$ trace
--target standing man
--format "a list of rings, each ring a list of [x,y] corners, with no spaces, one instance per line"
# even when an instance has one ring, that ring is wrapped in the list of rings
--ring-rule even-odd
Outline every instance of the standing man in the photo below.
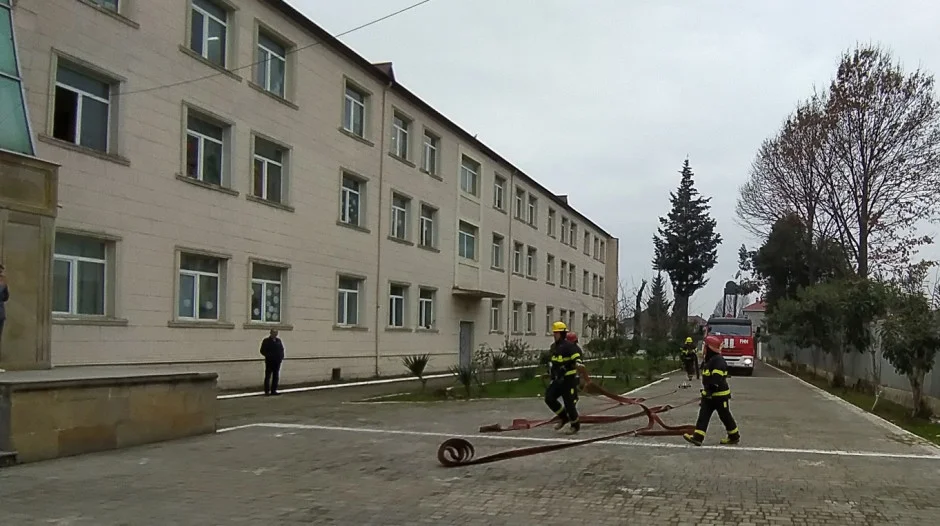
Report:
[[[682,438],[694,445],[701,446],[704,440],[709,422],[713,413],[717,412],[720,420],[725,427],[728,435],[719,442],[725,446],[740,443],[740,434],[736,423],[729,406],[731,391],[727,381],[728,371],[727,364],[721,354],[722,341],[718,336],[710,335],[705,338],[705,356],[701,372],[703,388],[701,394],[700,409],[695,429],[693,434],[684,434]]]
[[[285,351],[282,341],[279,339],[277,330],[272,329],[268,337],[261,342],[260,353],[265,359],[264,388],[264,392],[266,396],[278,396],[279,371],[285,356]]]
[[[579,383],[578,374],[582,377],[586,385],[591,381],[583,364],[578,346],[567,339],[567,327],[564,322],[558,321],[553,323],[552,327],[554,342],[552,346],[550,372],[551,382],[545,393],[545,402],[555,415],[562,419],[555,425],[555,431],[562,431],[567,425],[566,434],[575,434],[581,429],[576,406]],[[558,402],[558,398],[563,399],[563,404]]]
[[[680,359],[687,374],[688,382],[680,387],[691,387],[691,382],[693,375],[697,378],[699,377],[699,367],[696,349],[692,338],[688,336],[680,350]]]
[[[5,304],[9,298],[9,290],[7,284],[5,273],[5,269],[3,265],[0,265],[0,347],[2,347],[2,337],[4,324],[6,316],[5,309]]]

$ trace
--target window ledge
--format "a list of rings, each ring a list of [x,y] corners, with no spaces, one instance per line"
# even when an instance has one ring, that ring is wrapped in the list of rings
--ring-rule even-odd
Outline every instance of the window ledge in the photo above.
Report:
[[[268,90],[252,81],[248,81],[247,83],[251,88],[272,99],[278,102],[295,110],[299,110],[299,106],[293,102],[279,95]]]
[[[458,255],[458,264],[459,264],[478,269],[480,268],[479,263],[475,260],[463,257]]]
[[[369,329],[367,327],[355,325],[344,325],[334,324],[332,327],[333,330],[338,331],[351,331],[368,332]]]
[[[518,331],[513,331],[512,330],[511,335],[518,336],[524,336],[525,334],[524,332]]]
[[[120,165],[127,166],[131,166],[131,161],[125,157],[115,154],[104,152],[83,146],[42,134],[38,134],[38,139],[43,142],[66,149],[115,163]]]
[[[180,320],[171,320],[167,322],[167,326],[171,328],[188,328],[211,329],[235,329],[235,324],[231,322],[218,321]]]
[[[390,235],[386,237],[390,241],[400,244],[410,246],[414,246],[414,243],[406,239],[398,238]]]
[[[349,131],[344,128],[341,125],[338,129],[339,132],[346,136],[371,147],[375,147],[375,144],[367,139]]]
[[[362,233],[369,234],[371,233],[371,230],[362,226],[354,225],[337,220],[335,225],[342,227],[357,231]]]
[[[185,45],[180,44],[179,49],[182,53],[211,68],[239,82],[242,82],[242,77],[230,70],[216,64],[206,59]]]
[[[538,231],[538,228],[536,224],[531,222],[527,222],[526,224],[533,229],[537,231]]]
[[[502,335],[505,334],[504,331],[500,330],[495,330],[497,331],[490,330],[489,333],[490,334]]]
[[[93,326],[108,326],[123,327],[129,324],[128,319],[117,318],[105,316],[101,317],[93,316],[77,316],[73,317],[69,316],[53,315],[51,324],[58,325]]]
[[[431,246],[425,245],[420,245],[419,243],[418,248],[431,252],[438,253],[442,252],[439,249]]]
[[[388,155],[395,160],[412,168],[416,168],[416,164],[411,161],[396,154],[392,152],[389,152]]]
[[[233,196],[238,196],[239,192],[230,188],[214,184],[208,183],[180,174],[174,175],[177,179],[192,185],[207,189],[216,191]]]
[[[537,333],[535,332],[530,331],[525,333],[525,336],[537,336]]]
[[[135,29],[140,29],[140,24],[117,12],[105,8],[87,0],[77,0],[81,3],[117,20]]]
[[[538,281],[538,280],[537,276],[526,276],[526,279],[533,281]]]
[[[491,270],[499,272],[505,272],[505,269],[493,266],[491,266],[490,269]]]
[[[525,277],[523,273],[521,272],[516,271],[512,271],[512,275],[518,277]]]
[[[550,280],[547,280],[546,283],[547,285],[554,286],[556,285],[556,283]]]
[[[257,330],[268,330],[289,331],[293,331],[293,325],[280,323],[268,323],[253,321],[251,322],[247,322],[242,325],[242,329]]]
[[[264,205],[289,212],[296,212],[293,206],[257,197],[250,194],[246,194],[246,199],[249,201]]]
[[[387,332],[395,332],[408,333],[413,332],[413,329],[408,327],[386,327],[385,330]]]
[[[508,215],[508,212],[504,209],[500,208],[496,206],[493,206],[493,209],[500,213],[505,214],[503,215]]]
[[[420,172],[429,176],[439,181],[443,181],[443,177],[435,173],[432,173],[427,170],[423,169],[425,168],[420,168],[419,170]]]

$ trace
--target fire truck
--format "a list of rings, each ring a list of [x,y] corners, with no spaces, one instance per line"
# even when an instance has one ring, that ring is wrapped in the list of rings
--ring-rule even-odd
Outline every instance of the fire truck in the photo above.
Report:
[[[712,335],[718,336],[723,340],[722,354],[726,361],[730,370],[739,372],[750,377],[754,371],[756,342],[751,320],[744,317],[738,317],[738,300],[739,296],[737,284],[731,280],[726,285],[722,306],[722,316],[713,316],[708,319],[705,329],[705,336]]]

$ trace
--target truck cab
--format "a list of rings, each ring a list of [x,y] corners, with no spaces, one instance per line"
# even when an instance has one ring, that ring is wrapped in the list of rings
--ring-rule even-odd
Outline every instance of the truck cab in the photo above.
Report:
[[[751,320],[744,318],[711,317],[707,322],[705,329],[705,336],[712,335],[720,337],[723,343],[721,352],[727,363],[730,371],[736,371],[748,376],[752,376],[755,362],[755,339]]]

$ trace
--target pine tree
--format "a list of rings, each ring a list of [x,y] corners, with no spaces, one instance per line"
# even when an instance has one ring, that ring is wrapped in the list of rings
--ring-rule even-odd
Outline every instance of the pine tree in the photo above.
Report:
[[[680,337],[687,332],[688,318],[688,304],[692,295],[707,284],[706,274],[717,264],[717,250],[722,240],[721,235],[716,231],[717,223],[710,215],[710,199],[700,195],[694,186],[692,170],[686,158],[681,173],[681,181],[677,191],[670,193],[671,209],[667,216],[659,219],[661,225],[653,239],[655,251],[653,265],[655,270],[664,272],[669,276],[674,296],[673,320],[675,337]]]
[[[666,281],[661,273],[657,273],[656,277],[651,281],[651,287],[650,296],[647,301],[646,308],[648,328],[647,326],[647,333],[651,339],[661,342],[669,338],[670,316],[669,311],[671,303],[667,298],[666,285]]]

